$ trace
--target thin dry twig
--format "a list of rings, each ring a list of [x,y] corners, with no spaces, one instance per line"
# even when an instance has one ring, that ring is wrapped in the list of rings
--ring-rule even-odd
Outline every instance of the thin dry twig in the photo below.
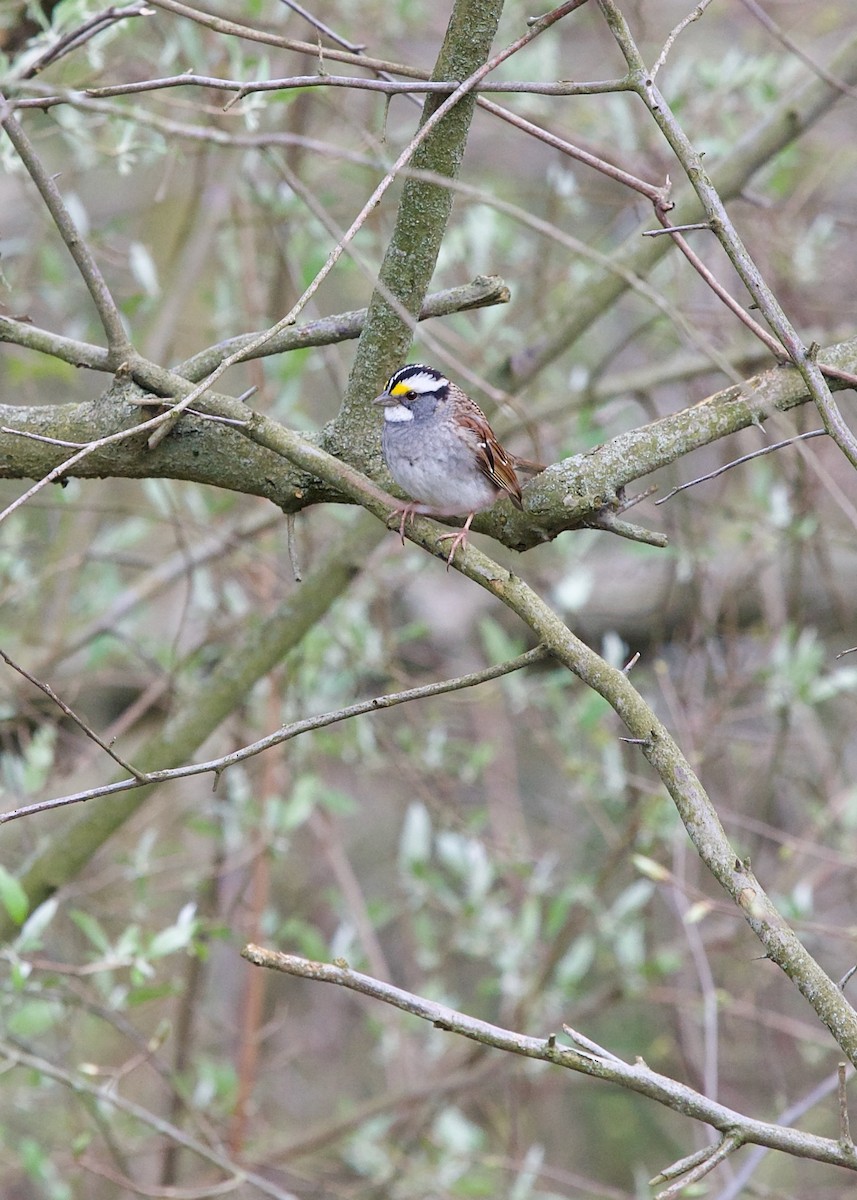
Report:
[[[4,651],[0,648],[0,657],[9,666],[38,689],[60,708],[62,712],[80,728],[82,732],[110,756],[115,762],[132,775],[139,784],[147,782],[147,776],[117,754],[109,744],[105,743],[91,727],[61,699],[49,684],[37,678],[16,662]]]
[[[236,37],[318,58],[320,51],[318,44],[290,38],[219,17],[175,0],[149,0],[152,6],[175,15],[189,19],[218,33]],[[325,47],[323,52],[325,59],[416,78],[423,77],[425,73],[419,69],[386,60],[382,60],[332,47]]]
[[[64,35],[27,66],[26,70],[22,75],[23,79],[31,78],[46,68],[85,44],[95,36],[119,22],[131,17],[151,15],[154,11],[145,0],[122,7],[110,6],[86,20],[73,30]]]
[[[681,20],[672,30],[668,36],[660,53],[654,63],[651,70],[651,78],[654,79],[666,60],[675,42],[682,32],[691,24],[699,19],[713,0],[700,0],[696,7]]]
[[[335,42],[342,48],[354,54],[359,55],[365,51],[366,46],[352,43],[337,33],[305,8],[294,0],[280,0],[283,4],[303,18],[318,32]]]
[[[112,370],[117,369],[124,358],[132,352],[132,346],[126,334],[122,317],[95,259],[75,224],[54,179],[44,167],[32,144],[5,97],[0,93],[0,125],[5,131],[41,196],[57,228],[77,267],[95,306],[107,339]]]
[[[778,41],[814,73],[831,87],[845,95],[857,98],[857,88],[836,77],[813,59],[775,22],[756,0],[741,0],[744,6]]]
[[[857,1154],[837,1141],[751,1118],[708,1098],[679,1082],[653,1071],[639,1058],[631,1065],[575,1031],[565,1030],[582,1049],[560,1045],[555,1034],[533,1037],[489,1023],[351,969],[346,963],[323,963],[249,944],[242,951],[242,957],[255,965],[311,981],[331,983],[392,1006],[431,1023],[436,1028],[461,1036],[481,1044],[615,1083],[643,1095],[689,1117],[711,1125],[738,1144],[753,1143],[821,1162],[829,1162],[857,1172]]]
[[[387,96],[405,95],[450,94],[460,86],[459,81],[429,80],[400,81],[340,75],[308,75],[246,81],[206,75],[188,71],[175,75],[82,89],[82,94],[95,100],[147,93],[183,87],[193,87],[236,93],[225,105],[224,111],[231,109],[245,97],[259,93],[321,88],[346,89],[375,92]],[[566,81],[546,82],[534,80],[485,81],[473,90],[480,95],[486,93],[515,93],[562,97],[608,93],[628,89],[623,79],[576,82]],[[71,102],[74,93],[49,92],[43,95],[16,100],[12,106],[17,109],[43,108]]]
[[[646,230],[642,232],[642,237],[657,237],[666,234],[675,234],[690,231],[704,230],[711,231],[711,224],[707,221],[693,222],[681,225],[668,225],[660,229]]]
[[[216,780],[229,767],[304,734],[359,716],[410,702],[478,685],[545,660],[551,656],[541,645],[510,660],[466,675],[376,697],[343,708],[293,722],[260,739],[226,755],[206,762],[153,771],[142,777],[121,780],[74,794],[35,803],[0,814],[0,824],[96,798],[114,795],[143,786],[213,772]]]
[[[717,279],[692,248],[676,227],[671,226],[665,213],[656,210],[656,216],[662,221],[663,232],[672,235],[672,240],[690,264],[719,299],[766,347],[778,361],[788,361],[788,357],[779,341],[758,323],[751,316]],[[711,230],[711,222],[704,222],[701,227]]]
[[[663,504],[677,494],[700,483],[716,478],[731,469],[754,459],[768,454],[798,442],[821,436],[828,436],[827,431],[823,429],[815,429],[798,434],[744,455],[712,471],[676,486],[669,493],[655,501],[655,505]]]
[[[674,1200],[688,1187],[702,1179],[739,1148],[743,1143],[738,1133],[726,1133],[718,1144],[712,1147],[707,1147],[704,1155],[699,1156],[698,1161],[684,1173],[684,1177],[656,1194],[655,1200]]]

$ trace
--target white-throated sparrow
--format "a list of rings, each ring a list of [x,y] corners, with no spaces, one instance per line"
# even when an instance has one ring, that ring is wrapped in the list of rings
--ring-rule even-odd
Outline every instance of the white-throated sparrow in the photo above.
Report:
[[[474,514],[490,507],[504,494],[520,510],[523,506],[516,466],[534,473],[543,469],[542,465],[517,459],[500,445],[481,409],[462,390],[439,371],[424,364],[408,364],[394,373],[374,403],[384,406],[382,445],[385,461],[394,480],[415,500],[402,507],[400,532],[404,538],[405,522],[416,513],[434,516],[466,515],[464,527],[442,537],[453,539],[446,564],[450,564],[457,548],[465,542]]]

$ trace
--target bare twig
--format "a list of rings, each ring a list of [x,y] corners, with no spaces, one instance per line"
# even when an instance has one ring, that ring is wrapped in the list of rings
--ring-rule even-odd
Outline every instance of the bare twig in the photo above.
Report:
[[[74,1095],[88,1098],[94,1104],[118,1111],[184,1148],[222,1171],[233,1183],[250,1185],[262,1194],[276,1200],[298,1200],[293,1194],[285,1191],[265,1177],[232,1161],[228,1156],[190,1136],[181,1129],[140,1105],[122,1096],[117,1089],[96,1083],[82,1073],[68,1071],[17,1046],[12,1040],[0,1042],[0,1054],[8,1067],[22,1067],[40,1077],[47,1077],[62,1085]]]
[[[77,450],[85,447],[88,443],[81,443],[68,441],[61,439],[35,433],[31,431],[18,429],[6,426],[0,426],[0,432],[15,437],[19,437],[58,447]]]
[[[613,0],[597,0],[628,66],[637,93],[646,105],[684,169],[716,234],[748,292],[805,381],[826,429],[853,466],[857,469],[857,439],[845,422],[810,348],[804,345],[738,234],[717,191],[706,173],[702,157],[694,148],[648,71],[622,12]]]
[[[766,347],[778,361],[789,361],[779,341],[753,319],[741,305],[717,279],[681,234],[678,227],[670,226],[666,213],[656,210],[656,214],[663,224],[662,232],[672,235],[673,241],[687,260],[714,293],[723,303]],[[711,230],[710,222],[705,222],[702,226]]]
[[[600,529],[612,533],[625,539],[661,548],[665,548],[669,543],[667,535],[660,531],[656,531],[622,520],[612,509],[606,508],[601,510],[583,523],[586,528]]]
[[[428,80],[399,81],[339,75],[309,75],[250,81],[203,75],[188,71],[176,75],[83,89],[82,94],[93,99],[102,99],[186,87],[196,87],[235,94],[225,107],[229,110],[244,97],[260,93],[320,88],[347,89],[373,92],[389,96],[401,95],[450,94],[460,86],[458,81]],[[560,97],[599,94],[628,90],[626,82],[622,79],[575,82],[567,81],[546,82],[534,80],[488,81],[479,84],[474,90],[477,94],[492,93],[528,94]],[[17,109],[44,108],[71,102],[72,93],[50,92],[44,95],[16,100],[12,106]],[[511,121],[515,114],[507,113],[505,118]]]
[[[542,646],[537,647],[513,659],[477,672],[403,691],[375,697],[344,708],[294,722],[265,737],[217,759],[175,768],[151,771],[144,777],[121,780],[85,791],[28,805],[0,814],[0,824],[91,799],[114,795],[145,785],[210,773],[217,777],[229,767],[304,734],[345,720],[405,703],[475,686],[547,659],[551,655]]]
[[[845,95],[857,98],[857,88],[838,78],[813,59],[770,17],[756,0],[741,0],[745,8],[787,49],[814,73],[831,87]]]
[[[681,225],[668,225],[660,229],[644,230],[641,236],[648,237],[657,237],[666,234],[673,234],[689,231],[705,230],[710,231],[712,227],[708,221],[694,222]]]
[[[656,1194],[655,1200],[674,1200],[681,1192],[707,1175],[742,1145],[742,1139],[738,1133],[726,1133],[716,1146],[706,1148],[704,1155],[699,1156],[698,1161],[684,1173],[684,1177]]]
[[[147,776],[121,757],[77,714],[58,696],[51,686],[35,677],[17,663],[4,651],[0,648],[0,657],[4,662],[41,691],[94,742],[125,770],[130,772],[138,783],[142,785],[148,781]]]
[[[96,308],[107,339],[112,371],[117,369],[124,358],[132,352],[131,344],[126,334],[122,318],[95,259],[77,228],[52,176],[47,172],[28,137],[4,96],[0,93],[0,125],[5,131],[43,199],[60,234],[76,264]]]
[[[290,38],[219,17],[176,0],[150,0],[153,7],[193,21],[216,32],[308,55],[317,58],[319,54],[319,44]],[[324,47],[324,59],[415,78],[423,77],[425,73],[416,68],[335,48]]]
[[[155,11],[148,5],[147,0],[141,0],[123,7],[110,6],[101,12],[94,15],[60,38],[27,66],[22,78],[31,78],[50,65],[85,44],[95,36],[115,24],[130,17],[150,15]]]
[[[706,1145],[689,1155],[685,1156],[671,1164],[649,1180],[649,1186],[653,1187],[681,1176],[709,1157],[712,1151],[712,1145]]]
[[[700,18],[712,0],[700,0],[696,7],[681,20],[672,30],[668,36],[661,51],[651,69],[651,78],[654,79],[660,69],[664,64],[676,40],[685,29]]]
[[[338,34],[306,9],[295,0],[281,0],[287,7],[307,21],[314,29],[328,37],[344,49],[356,55],[365,51],[365,46],[352,43]]]
[[[677,494],[700,483],[716,478],[734,467],[801,441],[821,436],[827,436],[827,431],[823,429],[816,429],[798,434],[744,455],[712,471],[676,486],[669,493],[655,501],[655,505],[663,504]]]
[[[837,1141],[750,1118],[708,1098],[685,1085],[651,1070],[640,1058],[630,1065],[587,1039],[581,1050],[559,1044],[555,1035],[534,1037],[494,1025],[351,969],[348,965],[315,962],[299,956],[272,951],[252,944],[243,948],[242,956],[255,965],[313,981],[331,983],[377,1000],[431,1023],[436,1028],[462,1036],[483,1045],[552,1064],[619,1085],[643,1095],[689,1117],[711,1125],[733,1140],[726,1153],[747,1142],[822,1162],[832,1163],[857,1171],[857,1154]],[[574,1040],[580,1044],[582,1035],[574,1034]]]

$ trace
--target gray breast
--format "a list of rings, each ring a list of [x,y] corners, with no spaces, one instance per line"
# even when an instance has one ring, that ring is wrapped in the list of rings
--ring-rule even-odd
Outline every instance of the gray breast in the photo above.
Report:
[[[473,450],[441,424],[416,418],[411,421],[385,421],[382,436],[382,448],[390,473],[399,485],[415,500],[430,505],[442,515],[464,514],[490,507],[497,497],[498,489],[479,469],[473,458]]]

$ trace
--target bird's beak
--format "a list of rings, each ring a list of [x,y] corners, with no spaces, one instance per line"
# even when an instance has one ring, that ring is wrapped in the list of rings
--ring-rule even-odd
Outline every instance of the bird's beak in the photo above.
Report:
[[[400,402],[397,398],[392,396],[388,391],[385,391],[373,399],[372,404],[380,406],[387,406],[397,404]]]

